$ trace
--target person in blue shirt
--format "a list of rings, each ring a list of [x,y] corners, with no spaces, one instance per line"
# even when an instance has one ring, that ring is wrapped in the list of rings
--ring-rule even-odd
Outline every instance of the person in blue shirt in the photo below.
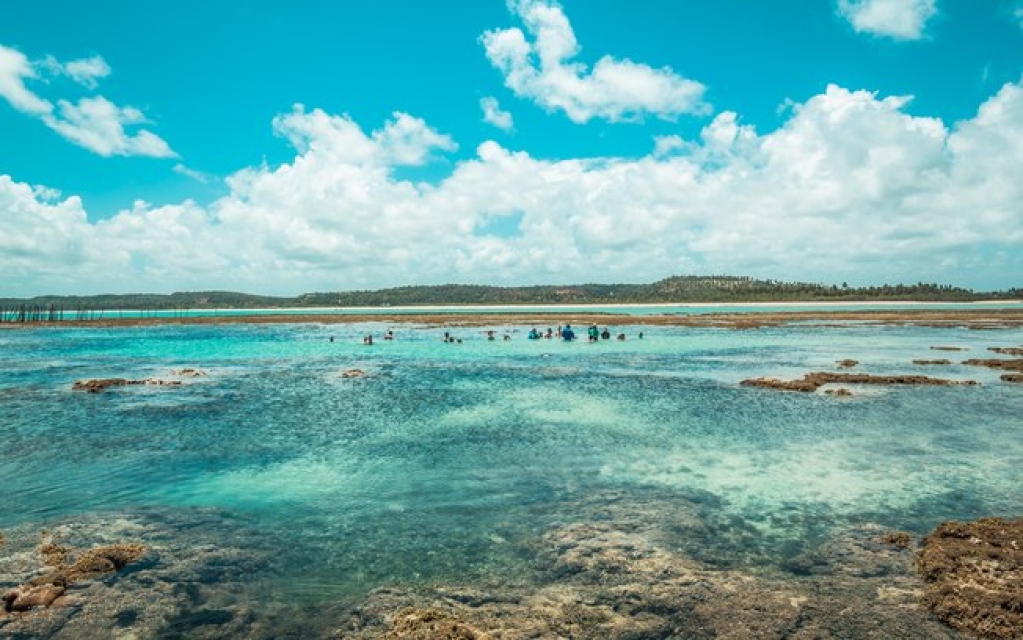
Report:
[[[565,325],[565,326],[561,333],[563,340],[567,341],[571,341],[575,339],[575,332],[571,329],[571,325]]]

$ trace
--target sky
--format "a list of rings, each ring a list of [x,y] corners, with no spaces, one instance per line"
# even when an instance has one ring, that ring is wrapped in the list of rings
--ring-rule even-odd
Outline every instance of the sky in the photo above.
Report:
[[[988,292],[1023,286],[1023,0],[382,0],[378,2],[243,0],[4,0],[0,17],[0,296],[228,290],[277,295],[450,283],[509,285],[652,282],[673,275],[726,275],[856,286],[934,281]]]

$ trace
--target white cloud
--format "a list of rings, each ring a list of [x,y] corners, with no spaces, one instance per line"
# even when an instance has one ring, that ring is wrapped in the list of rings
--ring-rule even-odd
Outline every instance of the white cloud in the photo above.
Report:
[[[499,102],[496,98],[488,96],[480,99],[480,106],[484,114],[484,122],[492,125],[504,131],[511,131],[514,127],[512,114],[501,109]]]
[[[838,0],[838,13],[851,24],[856,31],[901,40],[916,40],[922,38],[927,22],[937,14],[936,0]]]
[[[666,135],[664,136],[658,136],[654,138],[654,144],[653,157],[664,157],[680,151],[686,148],[686,143],[679,135]]]
[[[95,89],[98,85],[97,79],[110,75],[111,69],[102,57],[97,55],[90,58],[74,60],[63,64],[53,56],[48,56],[37,65],[53,75],[63,75],[90,89]]]
[[[62,99],[58,103],[57,115],[43,115],[43,123],[70,141],[102,156],[119,155],[124,156],[177,157],[175,153],[164,140],[144,129],[132,134],[126,132],[125,127],[146,123],[143,113],[131,107],[119,107],[102,97],[80,99],[76,105]]]
[[[481,38],[489,60],[505,76],[505,84],[518,96],[531,99],[548,111],[562,110],[573,122],[584,123],[595,117],[614,122],[637,120],[649,115],[669,120],[686,113],[706,113],[710,107],[703,101],[704,85],[676,74],[668,67],[658,69],[628,60],[618,60],[608,55],[601,57],[590,71],[583,63],[571,61],[581,52],[573,30],[560,6],[551,0],[512,0],[509,5],[523,23],[526,33],[518,28],[501,29],[485,32]],[[531,43],[527,38],[526,32],[534,39]]]
[[[8,101],[15,109],[31,115],[42,115],[52,111],[53,105],[30,91],[25,85],[25,79],[31,79],[37,77],[36,73],[28,59],[19,51],[0,45],[0,97]]]
[[[195,170],[181,163],[178,163],[171,169],[176,173],[183,175],[203,184],[208,184],[211,180],[211,176],[203,172]]]
[[[50,56],[39,62],[33,64],[19,51],[0,45],[0,97],[5,99],[17,110],[40,119],[47,126],[71,142],[103,156],[119,155],[126,156],[177,157],[175,153],[165,141],[148,130],[141,129],[133,134],[127,132],[125,127],[143,124],[147,122],[141,111],[132,107],[120,107],[101,96],[79,99],[76,104],[62,98],[55,106],[26,87],[25,80],[38,78],[37,68],[54,75],[66,75],[78,83],[90,88],[96,88],[96,79],[109,75],[110,69],[100,56],[63,63]]]
[[[225,288],[282,293],[452,282],[481,282],[498,284],[647,281],[678,273],[727,273],[786,279],[854,283],[937,281],[981,288],[1018,286],[1023,264],[1023,182],[1017,178],[1023,159],[1023,85],[1006,84],[967,120],[953,124],[906,113],[907,97],[885,97],[835,86],[791,108],[781,128],[760,134],[733,113],[720,113],[694,141],[668,136],[660,144],[663,154],[636,159],[617,158],[542,160],[489,141],[480,145],[474,158],[458,163],[447,178],[434,183],[401,180],[396,167],[425,162],[455,145],[420,119],[401,114],[369,133],[348,117],[299,108],[274,120],[276,129],[296,146],[296,158],[280,166],[243,169],[227,179],[229,194],[208,206],[139,204],[107,221],[88,223],[79,198],[63,199],[4,177],[0,183],[0,258],[8,271],[0,294]],[[479,233],[496,219],[515,220],[514,233]]]

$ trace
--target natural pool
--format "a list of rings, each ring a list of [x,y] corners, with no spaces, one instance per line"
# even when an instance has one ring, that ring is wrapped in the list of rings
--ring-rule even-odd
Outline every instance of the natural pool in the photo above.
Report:
[[[374,589],[470,585],[479,590],[558,584],[565,562],[544,563],[555,537],[584,525],[627,523],[626,532],[708,570],[796,575],[820,546],[865,527],[925,533],[943,520],[1023,514],[1023,386],[1001,382],[995,370],[959,364],[969,357],[990,357],[989,347],[1023,346],[1023,330],[808,324],[750,330],[629,326],[626,341],[528,341],[526,326],[434,329],[404,324],[298,325],[159,326],[146,328],[41,328],[0,331],[0,476],[4,481],[0,526],[8,541],[0,550],[0,589],[14,586],[31,564],[27,554],[42,528],[80,546],[125,539],[153,547],[149,563],[120,581],[137,589],[131,615],[124,613],[127,599],[81,629],[174,635],[337,635],[352,619],[351,608]],[[756,376],[798,377],[809,371],[831,370],[844,358],[857,359],[860,370],[878,374],[915,373],[981,383],[975,387],[875,387],[856,390],[850,398],[746,388],[739,381]],[[92,394],[71,391],[74,380],[111,377],[172,379],[185,367],[205,372],[176,386],[129,386]],[[71,615],[39,631],[68,638],[82,622]],[[951,358],[941,367],[913,365],[913,359]],[[464,340],[459,345],[440,341],[445,329]],[[388,327],[397,333],[393,342],[378,339]],[[361,344],[367,332],[379,337],[373,347]],[[16,623],[0,621],[0,636]],[[944,344],[963,351],[936,352]]]

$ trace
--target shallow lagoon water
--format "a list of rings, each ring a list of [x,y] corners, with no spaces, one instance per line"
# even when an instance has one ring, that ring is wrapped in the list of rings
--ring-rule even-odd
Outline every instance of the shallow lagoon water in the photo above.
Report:
[[[41,328],[0,332],[0,472],[5,482],[0,530],[38,529],[88,516],[150,510],[173,513],[180,524],[194,512],[207,540],[219,534],[209,509],[249,524],[247,543],[274,549],[275,560],[253,570],[250,583],[267,585],[263,598],[313,603],[357,597],[375,587],[429,582],[526,581],[535,567],[521,544],[556,525],[593,518],[592,498],[610,492],[634,501],[669,504],[676,497],[698,511],[700,524],[674,523],[672,546],[713,567],[776,567],[841,530],[866,524],[925,533],[944,520],[1022,513],[1023,387],[1001,382],[994,370],[957,364],[922,367],[914,359],[990,357],[987,347],[1023,345],[1023,331],[862,325],[797,325],[749,330],[627,326],[628,341],[528,341],[524,326],[495,326],[499,340],[486,341],[483,328],[429,328],[399,324],[166,326],[143,328]],[[760,376],[798,377],[809,371],[830,370],[845,357],[861,361],[858,370],[879,374],[910,373],[980,381],[978,387],[871,387],[845,398],[740,387],[741,379]],[[70,390],[75,379],[168,377],[181,368],[202,369],[207,376],[185,379],[182,387],[127,387],[93,395]],[[393,328],[398,338],[364,347],[360,336]],[[464,339],[462,345],[441,342],[445,329]],[[365,370],[363,378],[342,378],[343,370]],[[937,344],[965,348],[955,353],[933,351]]]

